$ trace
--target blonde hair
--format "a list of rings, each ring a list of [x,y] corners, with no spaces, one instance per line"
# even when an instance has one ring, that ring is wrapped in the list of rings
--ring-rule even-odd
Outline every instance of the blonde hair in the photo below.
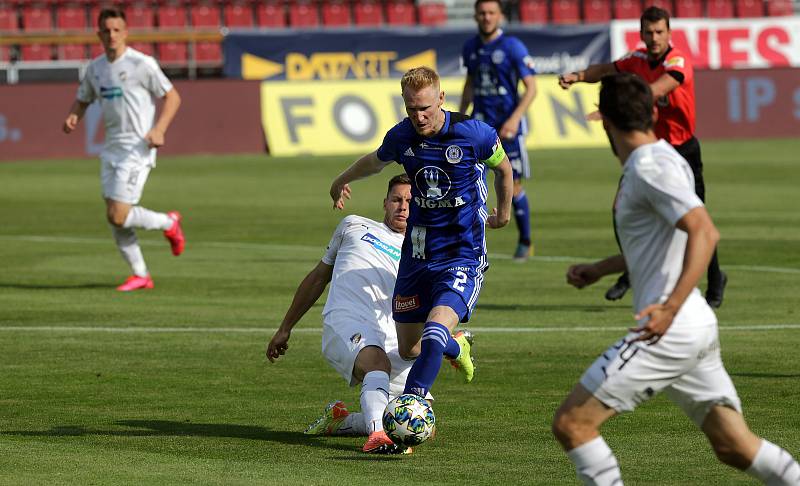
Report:
[[[439,91],[440,79],[436,71],[425,66],[409,69],[403,76],[401,80],[401,89],[404,93],[407,87],[408,88],[414,91],[419,91],[429,86],[435,87],[437,91]]]

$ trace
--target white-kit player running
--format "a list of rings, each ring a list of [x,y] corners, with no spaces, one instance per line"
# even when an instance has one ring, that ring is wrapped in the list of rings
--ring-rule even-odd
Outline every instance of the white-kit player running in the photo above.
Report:
[[[75,130],[89,105],[95,100],[99,101],[104,121],[105,141],[101,155],[101,179],[107,215],[118,248],[131,269],[132,275],[116,290],[127,291],[153,288],[154,284],[146,265],[134,229],[163,230],[175,257],[183,252],[185,241],[180,222],[182,216],[176,211],[165,213],[152,211],[138,205],[149,173],[156,163],[156,148],[164,145],[165,133],[180,106],[180,96],[153,58],[126,46],[127,28],[124,12],[114,7],[101,9],[98,18],[98,36],[106,52],[91,61],[78,89],[77,96],[63,125],[63,131],[68,134]],[[153,97],[166,99],[158,120],[154,123],[156,109]]]
[[[322,259],[301,283],[280,326],[267,346],[267,358],[272,362],[286,352],[292,329],[323,293],[330,281],[331,286],[323,312],[322,352],[329,363],[352,387],[361,382],[360,400],[362,413],[350,413],[341,401],[332,402],[326,409],[324,415],[308,428],[306,433],[328,435],[370,435],[363,447],[363,452],[380,453],[409,452],[395,446],[382,429],[382,414],[390,398],[402,394],[408,373],[413,362],[404,360],[399,355],[395,323],[392,316],[392,294],[396,279],[411,198],[410,180],[406,174],[400,174],[390,179],[384,204],[384,219],[380,223],[357,215],[346,216],[338,225]]]
[[[688,163],[666,140],[658,140],[654,133],[655,106],[651,90],[646,82],[629,72],[603,77],[598,107],[613,150],[624,168],[614,206],[614,221],[622,254],[589,264],[574,265],[568,269],[567,282],[581,289],[604,276],[628,269],[634,294],[634,306],[638,323],[627,336],[610,347],[588,368],[556,413],[552,430],[575,466],[580,479],[586,485],[622,485],[618,462],[599,432],[599,427],[614,415],[629,411],[662,391],[704,432],[719,460],[770,485],[800,485],[800,467],[788,452],[752,433],[742,416],[740,399],[721,359],[716,315],[696,287],[710,260],[720,236],[703,204],[695,192],[694,176]]]

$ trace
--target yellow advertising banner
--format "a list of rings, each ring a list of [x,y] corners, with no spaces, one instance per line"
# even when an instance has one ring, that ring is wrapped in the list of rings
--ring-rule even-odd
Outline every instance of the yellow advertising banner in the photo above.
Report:
[[[333,155],[367,153],[379,147],[386,132],[406,116],[398,79],[380,80],[306,81],[266,81],[261,84],[261,105],[262,123],[270,153],[277,156],[302,155]],[[566,92],[558,86],[556,76],[542,75],[536,77],[538,94],[528,113],[530,132],[527,139],[528,149],[544,148],[605,146],[608,142],[599,122],[586,121],[584,116],[596,109],[598,85],[578,84]],[[463,78],[450,77],[442,79],[442,88],[446,95],[445,109],[453,111],[457,110],[463,86]]]

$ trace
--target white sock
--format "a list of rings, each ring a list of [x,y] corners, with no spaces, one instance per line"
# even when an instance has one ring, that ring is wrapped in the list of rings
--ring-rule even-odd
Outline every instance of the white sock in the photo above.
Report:
[[[745,472],[750,475],[760,480],[769,486],[787,486],[791,485],[795,486],[800,485],[800,466],[797,462],[787,451],[776,445],[766,440],[762,439],[762,443],[751,465]]]
[[[123,225],[124,228],[140,228],[148,230],[167,230],[172,226],[173,220],[165,213],[161,213],[149,210],[140,206],[133,206],[130,210],[126,219]]]
[[[343,421],[339,428],[334,433],[334,435],[363,436],[368,435],[365,424],[364,415],[360,412],[351,412]]]
[[[147,269],[140,246],[134,230],[129,228],[121,228],[111,225],[112,232],[118,248],[122,256],[131,268],[133,274],[140,277],[144,277],[148,275]]]
[[[588,486],[606,486],[617,485],[622,486],[622,481],[618,463],[613,453],[602,437],[602,435],[567,452],[569,458],[575,466],[579,480]]]
[[[376,371],[367,372],[362,383],[360,397],[361,409],[364,416],[364,421],[368,434],[383,429],[382,422],[382,417],[389,400],[389,375],[384,371]]]

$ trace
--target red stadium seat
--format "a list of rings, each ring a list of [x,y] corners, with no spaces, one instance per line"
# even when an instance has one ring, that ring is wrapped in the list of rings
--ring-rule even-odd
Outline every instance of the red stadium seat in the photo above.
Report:
[[[21,61],[50,61],[52,58],[52,45],[33,44],[35,45],[25,45],[21,46]]]
[[[164,65],[177,66],[182,66],[187,64],[187,46],[185,43],[171,42],[166,42],[157,44],[157,53],[159,62]]]
[[[736,11],[737,17],[759,18],[764,16],[764,5],[762,0],[736,0]]]
[[[224,23],[227,27],[236,28],[252,28],[254,24],[253,12],[249,4],[232,3],[234,4],[229,4],[224,7]]]
[[[0,46],[0,62],[8,62],[10,59],[9,53],[9,49],[8,48],[4,46]]]
[[[87,58],[86,51],[86,46],[81,44],[66,44],[57,46],[57,58],[60,60],[83,60]]]
[[[671,0],[644,0],[643,8],[647,8],[653,6],[658,7],[662,9],[667,11],[672,16],[675,10]]]
[[[586,23],[603,23],[608,22],[611,18],[611,9],[610,0],[584,0],[583,5],[583,18]]]
[[[86,13],[84,7],[75,5],[65,5],[59,7],[56,11],[56,24],[59,29],[74,30],[83,30],[87,28]]]
[[[322,18],[324,26],[346,26],[351,24],[350,17],[349,6],[345,3],[339,0],[330,0],[322,4]]]
[[[127,23],[129,29],[153,29],[155,25],[155,13],[152,7],[142,3],[125,6],[125,11]],[[93,17],[93,22],[96,21],[96,16]]]
[[[158,8],[158,18],[159,28],[175,29],[186,27],[186,12],[185,8],[179,5],[171,5],[163,5]]]
[[[17,12],[12,6],[8,5],[0,5],[0,32],[5,31],[14,31],[18,30],[18,25]]]
[[[703,5],[700,0],[675,0],[675,16],[683,18],[701,18],[704,16],[703,11]]]
[[[221,45],[216,42],[198,42],[195,46],[195,59],[198,64],[205,65],[220,65],[222,62],[222,56]]]
[[[316,4],[304,2],[293,2],[289,8],[289,22],[292,27],[317,27],[320,23],[319,13]]]
[[[90,53],[90,59],[93,59],[98,56],[104,54],[103,46],[98,43],[93,43],[89,45],[88,45]]]
[[[613,17],[616,19],[639,19],[642,12],[642,6],[640,0],[614,0],[613,9]]]
[[[382,15],[380,6],[378,3],[371,0],[362,0],[356,2],[354,5],[354,10],[355,24],[362,26],[377,26],[383,23]]]
[[[152,43],[138,42],[134,42],[130,44],[130,47],[147,55],[152,56],[154,55],[154,49]]]
[[[553,0],[552,4],[551,19],[553,23],[560,24],[568,24],[579,23],[581,19],[580,14],[580,5],[578,0]]]
[[[425,3],[417,5],[417,9],[419,24],[429,26],[444,25],[447,21],[447,6],[443,3]]]
[[[286,11],[284,4],[276,1],[268,1],[261,3],[257,3],[256,10],[257,24],[261,27],[274,27],[279,28],[287,26]]]
[[[415,11],[413,3],[403,0],[391,0],[386,3],[386,20],[389,25],[403,25],[407,26],[416,24],[415,17]]]
[[[27,32],[48,32],[53,29],[53,25],[50,8],[49,7],[38,5],[23,7],[22,12],[23,29]]]
[[[204,3],[197,5],[192,5],[190,10],[191,24],[193,27],[206,28],[217,28],[221,26],[220,12],[217,6],[210,4]]]
[[[549,22],[548,7],[547,0],[521,0],[519,6],[520,12],[519,10],[520,22],[527,24],[543,24]]]
[[[794,15],[793,6],[792,0],[768,0],[767,7],[767,15],[772,16],[789,16]]]
[[[711,18],[730,18],[734,17],[734,6],[732,0],[707,0],[706,9],[706,15]]]

